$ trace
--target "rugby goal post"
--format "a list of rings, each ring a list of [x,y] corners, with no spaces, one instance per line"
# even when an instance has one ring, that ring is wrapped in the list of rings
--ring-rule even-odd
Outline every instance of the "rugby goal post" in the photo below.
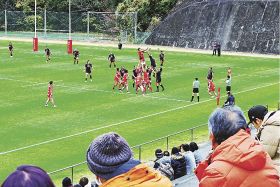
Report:
[[[33,46],[33,51],[36,52],[38,51],[38,45],[37,30],[37,17],[36,19],[37,15],[37,0],[35,0],[35,15],[34,19],[35,19],[34,23],[35,23],[34,27],[34,31]]]
[[[218,107],[220,104],[220,96],[221,88],[219,86],[218,91],[218,93],[216,98],[217,104]]]

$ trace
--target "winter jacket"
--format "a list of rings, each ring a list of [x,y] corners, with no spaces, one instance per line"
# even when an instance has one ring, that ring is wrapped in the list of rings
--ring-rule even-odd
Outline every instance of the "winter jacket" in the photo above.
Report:
[[[196,165],[198,165],[202,160],[202,156],[199,150],[195,150],[193,153],[195,158]]]
[[[195,172],[200,182],[198,186],[203,187],[253,187],[279,187],[279,175],[269,156],[266,152],[261,144],[257,141],[252,139],[249,134],[244,131],[246,130],[240,130],[240,131],[226,140],[216,147],[212,154],[208,158],[207,160],[200,163]]]
[[[270,156],[277,167],[277,168],[280,173],[280,111],[275,111],[277,112],[270,112],[266,114],[263,120],[263,122],[259,130],[258,129],[258,134],[257,136],[264,148]]]
[[[186,163],[186,170],[187,174],[186,172],[187,175],[192,174],[193,174],[195,167],[196,169],[196,164],[195,160],[194,153],[190,151],[188,151],[181,154],[184,156]]]
[[[171,156],[171,165],[174,171],[174,179],[180,178],[181,177],[185,175],[186,175],[186,162],[184,156],[183,156],[179,153],[177,154],[175,154]]]
[[[170,180],[166,177],[162,175],[157,171],[156,172],[153,168],[149,167],[145,164],[139,164],[127,172],[123,174],[117,176],[107,181],[100,186],[101,187],[132,187],[130,186],[137,187],[172,187],[172,184]]]
[[[157,162],[159,162],[163,164],[168,164],[166,163],[171,164],[171,157],[169,156],[163,156],[163,157],[157,160]]]

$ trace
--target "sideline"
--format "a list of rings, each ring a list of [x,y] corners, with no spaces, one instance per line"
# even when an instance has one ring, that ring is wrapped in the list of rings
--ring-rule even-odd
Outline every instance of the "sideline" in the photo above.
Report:
[[[151,45],[141,44],[124,44],[123,46],[125,50],[125,48],[136,49],[140,47],[145,48],[150,48],[150,49],[155,51],[157,50],[181,52],[195,53],[202,54],[206,54],[210,55],[212,54],[212,50],[195,49],[191,48],[184,48],[168,46]],[[266,58],[270,58],[279,59],[280,55],[268,54],[263,54],[244,52],[223,51],[222,53],[224,53],[221,55],[230,56],[244,56],[253,57]],[[91,46],[102,47],[113,47],[117,49],[117,43],[111,42],[96,42],[84,41],[86,42],[78,41],[73,41],[73,45]],[[11,41],[17,41],[33,43],[32,38],[23,38],[11,37],[7,37],[3,36],[5,37],[0,37],[2,40]],[[58,44],[65,44],[66,47],[67,41],[65,40],[48,40],[40,38],[39,39],[39,43]]]
[[[204,103],[215,100],[213,99],[209,99],[203,101],[186,105],[163,111],[148,115],[132,119],[116,123],[100,127],[84,131],[70,135],[64,136],[62,137],[49,140],[34,144],[10,150],[4,152],[0,152],[0,155],[4,155],[15,152],[27,149],[38,146],[61,140],[66,139],[77,136],[89,133],[90,132],[98,131],[99,130],[108,128],[135,121],[155,116],[166,113],[171,112],[189,107],[191,106],[200,104]],[[237,92],[235,92],[235,95],[263,88],[279,84],[280,82],[276,82],[278,83],[274,83],[268,84],[250,89],[245,90]],[[225,97],[227,96],[221,96],[221,98]]]

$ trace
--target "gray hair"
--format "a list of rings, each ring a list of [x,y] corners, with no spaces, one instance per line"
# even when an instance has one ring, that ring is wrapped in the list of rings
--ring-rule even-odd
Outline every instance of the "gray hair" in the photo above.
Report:
[[[209,132],[212,132],[216,142],[220,144],[231,136],[235,134],[241,129],[245,129],[246,127],[246,120],[244,115],[242,111],[239,107],[233,106],[229,106],[222,108],[218,108],[211,114],[209,118],[208,123]]]

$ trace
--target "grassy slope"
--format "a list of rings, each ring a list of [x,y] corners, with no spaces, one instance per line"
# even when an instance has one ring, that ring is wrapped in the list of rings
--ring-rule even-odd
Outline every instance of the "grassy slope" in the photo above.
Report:
[[[210,98],[207,94],[205,77],[209,66],[214,66],[216,87],[222,87],[222,93],[224,97],[226,69],[229,65],[233,70],[233,82],[232,86],[234,93],[273,83],[278,83],[261,89],[235,94],[238,105],[244,110],[256,104],[267,104],[276,109],[279,98],[279,63],[277,59],[267,59],[263,58],[223,56],[219,58],[208,55],[173,52],[166,52],[166,62],[163,72],[163,83],[167,89],[163,92],[151,94],[157,98],[136,96],[130,87],[131,94],[122,94],[110,92],[113,83],[114,69],[109,69],[106,59],[109,52],[112,51],[116,54],[119,67],[124,64],[130,71],[137,60],[136,50],[125,49],[121,51],[109,48],[77,46],[81,53],[79,65],[72,65],[72,56],[66,55],[66,45],[48,44],[53,54],[51,64],[45,64],[43,49],[44,45],[40,46],[41,51],[37,53],[31,52],[32,44],[26,43],[14,42],[15,50],[14,58],[10,58],[7,53],[7,42],[1,41],[1,46],[0,77],[0,124],[1,128],[0,135],[0,153],[5,151],[61,137],[96,128],[129,120],[184,106],[184,108],[121,124],[112,127],[94,131],[89,133],[57,141],[8,154],[0,155],[0,182],[17,166],[24,163],[38,165],[49,171],[73,164],[84,160],[86,150],[89,144],[96,136],[109,131],[116,131],[125,137],[132,146],[190,127],[206,123],[209,115],[216,106],[215,100],[205,101]],[[57,108],[43,107],[46,98],[47,84],[49,80],[62,80],[55,83],[55,100],[58,106]],[[192,82],[194,77],[199,77],[201,84],[201,103],[192,104],[188,102],[190,98],[192,89]],[[94,68],[94,82],[84,83],[83,63],[88,59],[93,60]],[[158,57],[158,51],[153,51],[154,57]],[[185,101],[168,100],[160,98],[176,99]]]

